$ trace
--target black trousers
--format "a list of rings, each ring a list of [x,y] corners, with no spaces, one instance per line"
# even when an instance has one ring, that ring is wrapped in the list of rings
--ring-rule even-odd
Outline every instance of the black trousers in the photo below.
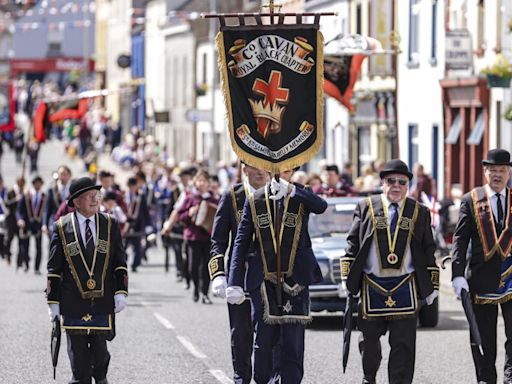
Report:
[[[205,295],[208,295],[210,281],[208,268],[208,264],[210,257],[209,250],[210,252],[210,246],[209,242],[188,241],[189,255],[192,260],[191,276],[194,284],[194,288],[195,292],[201,292]]]
[[[67,348],[73,376],[69,384],[91,384],[93,376],[96,382],[106,378],[110,357],[107,347],[106,340],[106,336],[101,334],[79,335],[75,335],[67,333]]]
[[[133,253],[133,260],[131,268],[134,273],[139,266],[140,266],[143,252],[142,243],[142,236],[138,236],[134,235],[136,236],[127,236],[126,239],[126,248],[127,250],[130,245],[132,247]]]
[[[267,384],[276,382],[279,375],[282,384],[301,384],[304,371],[305,326],[306,325],[291,323],[269,325],[263,320],[264,312],[264,305],[262,299],[260,290],[258,289],[250,292],[251,298],[252,316],[255,329],[254,356],[254,381],[258,384]],[[299,295],[303,295],[309,301],[309,292],[306,287]]]
[[[35,240],[36,250],[35,271],[39,271],[42,258],[42,237],[40,232],[38,235],[29,235],[28,237],[19,239],[20,252],[20,256],[18,260],[18,268],[25,264],[28,271],[30,258],[29,254],[30,244],[30,239],[32,236]]]
[[[170,245],[171,245],[175,256],[176,264],[176,271],[177,277],[184,277],[187,272],[185,271],[183,257],[183,241],[178,239],[171,239],[170,241]]]
[[[473,304],[475,314],[482,341],[482,345],[484,356],[480,356],[477,348],[472,347],[473,360],[475,365],[477,380],[482,381],[488,384],[496,384],[497,380],[497,373],[495,365],[497,353],[497,327],[498,305],[490,304]],[[512,301],[500,305],[504,321],[506,338],[505,347],[505,356],[504,379],[504,383],[512,383]]]
[[[253,344],[253,337],[254,333],[251,315],[251,304],[250,300],[246,300],[240,305],[234,305],[228,304],[229,319],[231,332],[231,343],[232,361],[234,372],[234,384],[250,384],[252,377],[252,361],[251,363]]]
[[[389,384],[408,384],[412,383],[414,371],[415,359],[416,326],[417,322],[416,317],[412,318],[392,320],[379,319],[377,320],[367,320],[362,318],[362,310],[359,311],[358,326],[361,332],[359,339],[359,347],[362,359],[364,378],[373,383],[382,358],[381,351],[380,337],[384,335],[389,331],[389,342],[391,348],[388,365],[388,376]]]

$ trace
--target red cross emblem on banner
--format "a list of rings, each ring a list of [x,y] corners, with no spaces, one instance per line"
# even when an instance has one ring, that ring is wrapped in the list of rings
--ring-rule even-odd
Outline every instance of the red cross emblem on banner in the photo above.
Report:
[[[254,82],[252,90],[259,95],[264,97],[262,102],[256,102],[252,101],[251,105],[253,109],[253,113],[256,118],[258,126],[258,132],[266,139],[271,132],[279,133],[281,126],[281,116],[284,111],[284,107],[280,107],[278,104],[285,104],[288,102],[289,94],[289,89],[283,88],[281,87],[282,79],[282,73],[272,69],[268,82],[258,78]]]

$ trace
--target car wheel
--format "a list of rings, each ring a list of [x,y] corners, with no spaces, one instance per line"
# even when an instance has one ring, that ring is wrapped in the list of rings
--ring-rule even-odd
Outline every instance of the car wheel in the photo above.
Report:
[[[439,300],[437,297],[432,304],[428,306],[426,305],[422,307],[419,313],[419,323],[421,327],[434,327],[438,324],[439,316]]]

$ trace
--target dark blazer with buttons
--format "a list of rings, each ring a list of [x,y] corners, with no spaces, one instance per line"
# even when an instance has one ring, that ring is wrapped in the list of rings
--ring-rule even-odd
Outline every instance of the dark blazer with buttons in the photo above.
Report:
[[[476,226],[474,210],[471,193],[466,193],[461,200],[459,217],[454,234],[452,256],[452,279],[459,276],[468,278],[470,290],[473,294],[482,293],[489,293],[496,292],[499,285],[501,273],[501,259],[497,253],[486,262],[484,258],[484,253],[482,244]],[[468,253],[469,247],[471,243],[471,249]],[[510,194],[508,188],[506,194]]]
[[[342,266],[342,278],[347,277],[347,288],[351,293],[356,294],[360,291],[363,277],[363,271],[366,264],[371,244],[374,240],[374,232],[371,214],[369,211],[369,206],[366,198],[357,205],[353,218],[353,223],[347,238],[348,246],[346,250],[346,254],[341,258]],[[414,228],[410,244],[412,261],[415,270],[415,274],[421,300],[425,298],[432,293],[434,289],[438,289],[439,275],[439,270],[436,264],[434,255],[435,247],[431,226],[430,212],[426,207],[420,204],[418,215]],[[348,276],[343,276],[343,266],[344,260],[349,260]]]
[[[233,249],[234,241],[236,237],[238,225],[235,215],[237,208],[233,206],[233,202],[230,188],[221,196],[216,213],[213,226],[211,241],[210,256],[214,257],[218,255],[224,255],[224,259],[226,259],[227,267],[225,274],[229,277],[230,263]],[[244,186],[236,185],[233,188],[237,189]]]
[[[263,265],[258,245],[255,252],[249,257],[249,251],[254,232],[254,225],[249,200],[246,200],[237,234],[235,241],[231,264],[231,269],[228,281],[228,286],[239,286],[244,287],[244,277],[245,263],[247,262],[247,271],[245,274],[245,288],[247,292],[259,288],[264,278]],[[304,187],[296,184],[296,191],[295,196],[291,199],[297,199],[304,205],[304,213],[303,220],[292,277],[295,282],[303,286],[307,286],[322,280],[322,275],[311,246],[311,242],[308,232],[308,222],[310,213],[322,214],[327,207],[327,202],[323,199]],[[268,185],[263,188],[269,188]]]
[[[122,241],[118,221],[111,217],[111,235],[109,252],[110,256],[106,271],[104,283],[104,296],[93,300],[83,299],[81,295],[65,256],[61,236],[59,230],[54,231],[50,245],[50,250],[48,262],[48,276],[47,299],[48,303],[60,303],[60,312],[64,315],[75,317],[80,317],[88,313],[105,314],[114,314],[114,295],[118,293],[128,294],[128,278],[126,264],[126,254]],[[79,223],[74,213],[69,213],[73,217],[78,233],[80,247],[85,251],[84,242],[78,229]],[[71,220],[63,229],[65,233],[73,233],[73,228]],[[100,220],[106,220],[107,214],[99,213]]]

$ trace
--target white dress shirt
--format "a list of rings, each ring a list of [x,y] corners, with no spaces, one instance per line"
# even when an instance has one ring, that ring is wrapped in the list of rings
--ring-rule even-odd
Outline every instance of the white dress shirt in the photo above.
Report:
[[[412,263],[411,250],[408,244],[406,248],[401,269],[382,269],[380,259],[377,250],[375,236],[373,238],[364,270],[365,274],[373,274],[379,277],[392,277],[399,276],[411,273],[415,270]],[[383,194],[382,197],[383,205],[387,206],[388,224],[390,223],[395,209]],[[405,199],[397,203],[399,213],[404,203]],[[381,252],[386,253],[383,257],[387,257],[388,250],[381,250]],[[391,234],[392,239],[394,234]],[[398,222],[397,227],[398,229]]]
[[[498,221],[497,200],[497,195],[496,197],[497,192],[493,191],[487,183],[485,187],[486,192],[489,198],[493,215],[496,222]],[[501,205],[503,210],[503,220],[505,221],[507,216],[506,207],[506,188],[503,189],[503,190],[499,192],[501,201]]]
[[[96,242],[96,230],[95,215],[91,216],[92,217],[87,218],[81,214],[77,211],[75,211],[75,212],[79,225],[80,234],[85,247],[85,243],[86,235],[85,237],[86,229],[86,220],[88,219],[90,220],[89,225],[93,235],[93,243],[95,246]]]

